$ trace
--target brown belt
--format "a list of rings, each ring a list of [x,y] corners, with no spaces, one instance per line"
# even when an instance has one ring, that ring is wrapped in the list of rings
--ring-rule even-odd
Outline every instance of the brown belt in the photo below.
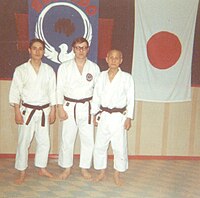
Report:
[[[28,117],[27,122],[26,120],[26,124],[27,126],[30,122],[32,118],[32,117],[34,114],[36,110],[42,110],[42,119],[41,126],[43,126],[44,128],[45,124],[45,115],[43,109],[44,109],[50,106],[50,105],[49,103],[41,106],[37,105],[31,105],[26,103],[22,103],[23,106],[29,108],[33,109],[32,110]]]
[[[88,102],[89,105],[88,110],[88,124],[91,124],[91,108],[90,99],[91,101],[92,97],[82,99],[76,100],[78,99],[67,98],[69,97],[64,96],[64,99],[69,102],[73,102],[76,103],[74,106],[74,119],[76,123],[76,105],[78,103],[83,103]]]
[[[106,107],[100,106],[101,111],[104,111],[110,113],[110,114],[113,113],[119,112],[123,114],[126,110],[126,106],[122,108],[113,108],[111,109]]]
[[[122,108],[115,108],[109,109],[111,108],[103,107],[101,104],[100,108],[100,112],[99,110],[95,115],[95,116],[99,115],[97,118],[97,120],[100,120],[100,115],[98,114],[100,114],[104,111],[110,113],[110,114],[115,113],[117,113],[118,112],[123,114],[126,110],[126,106]]]

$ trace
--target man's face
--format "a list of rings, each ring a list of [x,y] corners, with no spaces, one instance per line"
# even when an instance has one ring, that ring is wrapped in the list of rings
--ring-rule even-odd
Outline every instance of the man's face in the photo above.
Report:
[[[75,57],[78,58],[82,59],[86,58],[89,51],[89,47],[88,47],[86,42],[82,42],[84,43],[76,43],[74,47],[73,48],[74,54],[75,52]]]
[[[32,59],[35,60],[41,60],[44,54],[44,50],[43,45],[39,42],[35,42],[31,47],[30,49],[29,47],[29,53]]]
[[[108,63],[109,68],[113,69],[118,68],[121,63],[122,63],[122,59],[121,54],[117,51],[114,50],[110,52],[106,58],[106,62]]]

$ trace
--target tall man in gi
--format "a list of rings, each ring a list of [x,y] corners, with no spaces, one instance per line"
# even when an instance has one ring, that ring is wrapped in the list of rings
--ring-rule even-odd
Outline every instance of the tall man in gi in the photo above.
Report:
[[[15,121],[18,125],[18,129],[19,133],[17,151],[16,155],[15,168],[20,171],[20,176],[16,179],[16,183],[20,184],[24,182],[26,174],[26,170],[28,166],[28,151],[33,137],[35,132],[36,143],[37,145],[35,156],[35,166],[39,168],[39,175],[43,176],[52,177],[52,174],[47,171],[46,168],[48,159],[48,155],[50,147],[49,132],[49,125],[55,121],[56,89],[56,80],[55,73],[52,68],[48,65],[42,62],[42,58],[44,54],[45,44],[42,40],[38,39],[34,39],[30,41],[28,52],[29,51],[30,56],[30,60],[16,68],[14,73],[13,78],[11,85],[9,97],[9,103],[14,107],[15,117]]]
[[[74,145],[77,133],[79,131],[81,147],[80,156],[80,161],[79,166],[81,169],[81,173],[83,177],[87,179],[91,179],[91,175],[88,169],[90,169],[92,161],[93,150],[94,144],[94,126],[91,120],[90,107],[90,102],[92,98],[94,85],[98,76],[100,72],[99,68],[96,64],[86,58],[89,51],[89,45],[88,41],[84,38],[81,37],[74,40],[72,44],[72,47],[75,54],[75,58],[71,60],[65,62],[61,64],[58,70],[57,77],[57,93],[58,113],[59,117],[62,122],[62,127],[60,149],[59,154],[58,165],[65,169],[59,176],[60,179],[67,179],[71,172],[71,168],[73,165],[73,155]]]
[[[94,158],[94,169],[100,170],[100,174],[97,176],[96,181],[102,180],[105,176],[105,170],[107,166],[107,151],[110,141],[114,155],[114,180],[117,185],[121,185],[120,172],[125,172],[128,168],[127,143],[127,131],[131,126],[131,119],[133,119],[134,105],[134,84],[133,79],[131,75],[127,73],[122,71],[119,66],[122,62],[122,55],[121,51],[117,50],[112,50],[107,53],[106,61],[108,64],[109,69],[107,71],[103,71],[100,75],[95,86],[92,103],[92,108],[91,112],[95,115],[94,118],[94,123],[97,127],[97,132],[95,141]]]

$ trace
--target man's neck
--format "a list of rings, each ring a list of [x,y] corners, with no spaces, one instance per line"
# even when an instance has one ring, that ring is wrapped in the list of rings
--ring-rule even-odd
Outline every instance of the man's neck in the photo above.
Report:
[[[84,65],[86,61],[86,58],[75,58],[75,60],[76,64],[82,65],[80,64]]]
[[[120,69],[117,68],[113,69],[109,69],[108,74],[110,82],[111,81],[112,81],[119,70]]]
[[[81,74],[82,74],[83,68],[85,64],[86,60],[86,58],[82,59],[75,58],[75,61],[78,69]]]
[[[41,65],[41,60],[34,60],[32,58],[30,62],[36,72],[37,74],[39,70]]]

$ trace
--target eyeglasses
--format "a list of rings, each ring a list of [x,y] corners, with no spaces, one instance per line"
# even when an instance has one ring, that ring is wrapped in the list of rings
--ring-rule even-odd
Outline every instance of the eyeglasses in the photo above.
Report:
[[[88,46],[82,46],[84,47],[76,46],[74,48],[79,51],[83,50],[84,51],[88,49]]]

